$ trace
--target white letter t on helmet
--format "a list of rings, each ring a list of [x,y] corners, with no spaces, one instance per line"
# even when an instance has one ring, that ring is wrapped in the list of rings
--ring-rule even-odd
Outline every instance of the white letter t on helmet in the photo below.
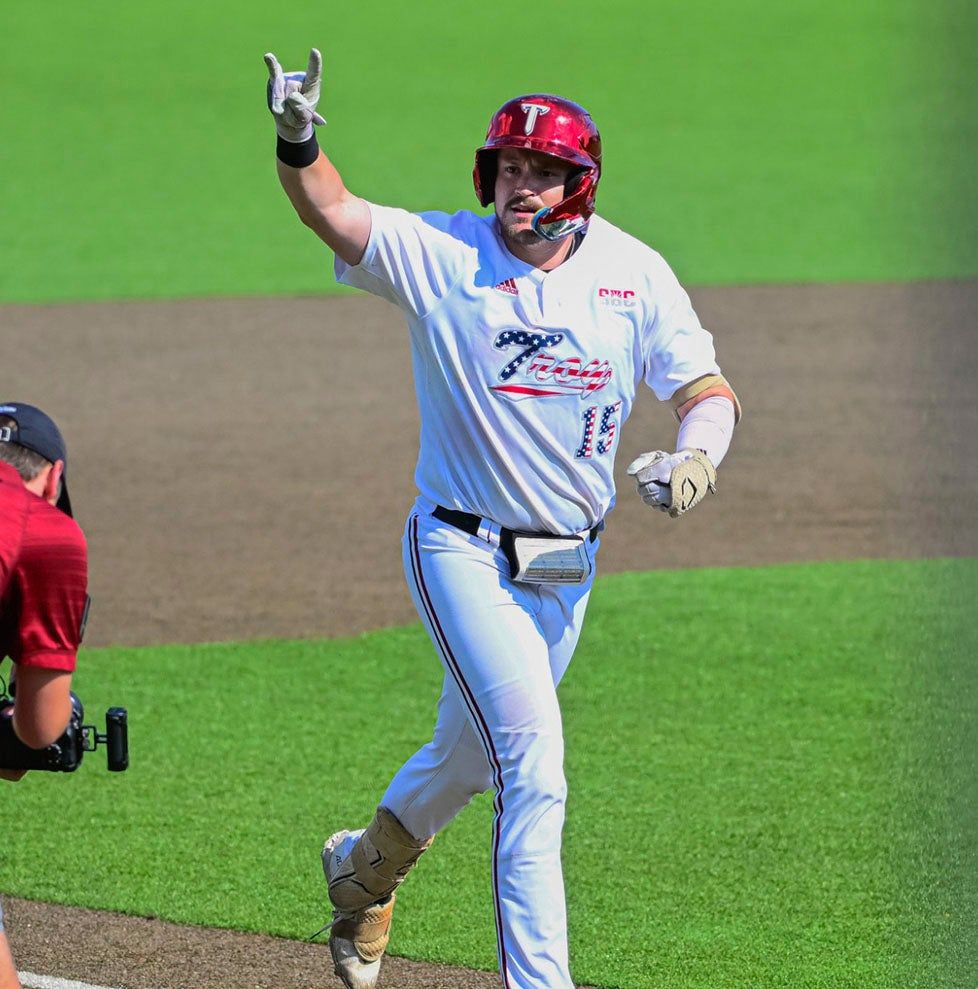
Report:
[[[527,114],[524,129],[525,135],[532,135],[538,115],[544,115],[550,112],[550,106],[531,103],[521,103],[519,107]]]

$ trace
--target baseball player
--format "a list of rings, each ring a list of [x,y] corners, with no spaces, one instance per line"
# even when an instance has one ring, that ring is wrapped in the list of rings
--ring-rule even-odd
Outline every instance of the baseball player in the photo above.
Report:
[[[400,306],[407,317],[421,427],[416,500],[406,522],[402,554],[409,589],[446,672],[433,737],[396,773],[366,829],[338,832],[327,839],[322,858],[334,913],[330,942],[337,973],[349,989],[372,989],[388,939],[396,889],[436,835],[478,793],[493,789],[492,880],[501,982],[505,989],[571,989],[560,851],[565,799],[562,728],[556,690],[577,643],[594,575],[601,530],[614,501],[613,466],[623,425],[643,380],[680,420],[676,452],[645,452],[629,466],[644,502],[678,518],[715,489],[716,470],[728,448],[740,406],[715,360],[713,344],[668,265],[658,254],[593,213],[601,171],[601,138],[588,112],[569,100],[539,93],[509,100],[494,114],[473,168],[476,197],[492,213],[413,213],[368,202],[350,192],[314,136],[323,64],[313,49],[306,73],[284,74],[275,56],[268,53],[268,103],[277,126],[278,177],[299,216],[335,253],[336,277]]]

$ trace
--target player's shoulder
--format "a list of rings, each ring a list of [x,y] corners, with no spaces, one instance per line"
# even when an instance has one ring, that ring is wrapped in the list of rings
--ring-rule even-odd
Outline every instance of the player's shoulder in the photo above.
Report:
[[[654,248],[596,214],[589,222],[588,236],[595,235],[594,254],[618,273],[629,276],[632,281],[645,285],[651,296],[660,302],[682,290],[674,271],[664,257]]]
[[[623,230],[600,215],[595,214],[591,219],[588,226],[588,235],[594,234],[603,252],[614,252],[616,256],[630,263],[646,266],[653,270],[669,269],[668,263],[657,250],[633,235]]]
[[[492,238],[491,217],[480,216],[468,210],[462,210],[452,213],[435,210],[411,211],[400,207],[384,206],[370,203],[374,233],[388,232],[402,237],[410,231],[412,236],[430,244],[440,243],[447,247],[452,243],[456,246],[469,246],[477,249]]]
[[[481,216],[469,210],[460,210],[453,213],[438,211],[426,211],[416,214],[422,222],[463,242],[475,246],[485,239],[492,236],[491,216]]]
[[[54,554],[87,557],[87,542],[81,527],[74,519],[36,495],[28,492],[27,516],[23,544],[24,553],[34,553],[49,558]]]
[[[38,496],[29,492],[28,516],[20,552],[9,579],[18,583],[22,589],[30,589],[30,593],[22,592],[33,601],[48,599],[53,594],[63,601],[66,594],[73,598],[86,592],[88,580],[88,558],[86,541],[80,526],[71,518]]]

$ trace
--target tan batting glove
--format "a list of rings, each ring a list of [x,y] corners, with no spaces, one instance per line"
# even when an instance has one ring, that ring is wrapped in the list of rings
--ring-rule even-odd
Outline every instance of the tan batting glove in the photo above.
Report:
[[[635,478],[639,494],[645,503],[676,518],[684,514],[698,504],[708,493],[716,491],[716,469],[701,450],[681,450],[671,454],[665,451],[653,451],[640,455],[627,467],[627,473]]]

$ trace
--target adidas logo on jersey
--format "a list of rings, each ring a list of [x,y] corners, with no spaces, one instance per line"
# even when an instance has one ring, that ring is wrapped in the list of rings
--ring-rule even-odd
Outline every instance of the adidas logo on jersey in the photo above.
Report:
[[[598,299],[599,303],[606,306],[618,308],[625,307],[632,307],[636,304],[635,291],[628,289],[624,289],[598,288]]]
[[[494,286],[495,289],[512,295],[518,295],[518,289],[514,278],[508,278]]]

